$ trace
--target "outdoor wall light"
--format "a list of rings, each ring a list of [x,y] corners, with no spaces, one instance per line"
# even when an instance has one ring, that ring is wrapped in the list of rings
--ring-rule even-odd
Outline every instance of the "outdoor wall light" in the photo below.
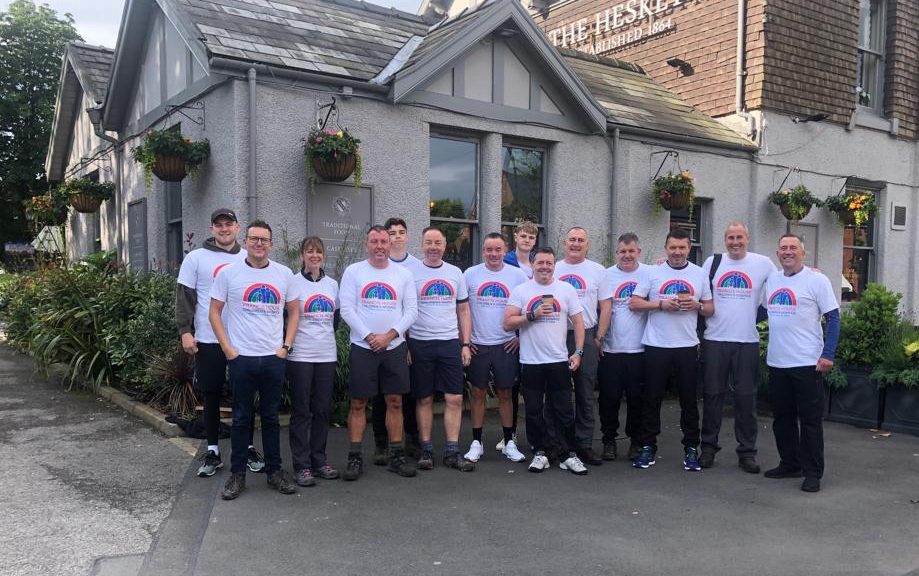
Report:
[[[829,118],[829,114],[825,113],[817,113],[812,115],[804,116],[796,116],[791,119],[793,123],[819,122],[825,120]]]
[[[666,63],[670,66],[677,69],[685,76],[690,76],[694,74],[694,69],[691,64],[679,58],[673,58],[667,59]]]

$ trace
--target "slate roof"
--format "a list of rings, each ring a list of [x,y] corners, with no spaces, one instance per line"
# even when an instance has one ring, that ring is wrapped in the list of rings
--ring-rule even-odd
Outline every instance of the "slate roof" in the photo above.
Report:
[[[656,82],[637,65],[609,58],[600,57],[573,50],[559,49],[567,64],[584,83],[598,102],[608,111],[610,123],[679,135],[690,136],[724,143],[744,149],[755,150],[756,145],[693,107],[677,95]]]
[[[81,42],[71,42],[68,47],[70,59],[84,89],[95,102],[103,103],[111,73],[112,64],[114,59],[114,50],[105,47],[89,45]]]
[[[414,35],[425,36],[428,27],[421,18],[410,13],[353,0],[174,0],[196,29],[210,55],[364,80],[372,79],[384,68],[403,45]]]

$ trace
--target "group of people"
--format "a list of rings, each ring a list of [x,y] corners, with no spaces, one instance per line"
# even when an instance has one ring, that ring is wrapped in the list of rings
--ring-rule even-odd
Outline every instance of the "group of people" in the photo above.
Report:
[[[444,467],[470,472],[484,455],[483,430],[487,389],[495,388],[502,433],[496,449],[511,462],[524,462],[530,450],[529,472],[542,472],[554,465],[578,475],[618,457],[619,412],[623,398],[627,406],[624,430],[630,441],[628,457],[637,470],[655,465],[662,401],[669,381],[675,384],[680,404],[684,470],[697,471],[715,464],[725,395],[733,393],[737,462],[743,471],[758,474],[756,400],[759,353],[758,315],[764,308],[770,322],[768,356],[775,438],[781,462],[764,474],[768,478],[803,478],[802,491],[818,492],[823,471],[821,375],[832,367],[839,330],[838,302],[827,277],[805,266],[803,239],[789,233],[778,239],[778,270],[768,257],[748,251],[749,233],[744,224],[730,223],[724,234],[726,252],[710,256],[701,268],[688,261],[692,241],[685,229],[672,229],[664,241],[666,258],[657,265],[643,264],[640,239],[631,232],[618,237],[615,264],[608,268],[587,258],[590,243],[587,230],[575,226],[564,234],[562,255],[536,244],[539,229],[528,221],[516,226],[513,252],[500,233],[485,234],[482,245],[483,262],[464,271],[443,260],[448,239],[436,225],[422,230],[420,260],[407,252],[407,224],[397,217],[368,229],[365,259],[347,267],[338,283],[324,273],[325,247],[318,237],[306,237],[300,245],[302,267],[298,274],[269,258],[273,230],[261,219],[247,224],[242,247],[236,241],[241,228],[233,210],[219,208],[211,217],[213,238],[186,256],[177,279],[177,320],[183,348],[196,357],[196,382],[203,395],[208,446],[198,476],[212,476],[223,465],[217,438],[221,390],[227,373],[232,390],[231,471],[221,497],[234,500],[246,487],[246,470],[266,473],[269,486],[287,495],[320,479],[357,480],[362,474],[367,405],[371,403],[375,449],[373,462],[405,478],[435,467],[433,399],[442,393],[445,442],[439,460]],[[350,397],[347,465],[340,474],[327,460],[326,443],[337,360],[335,333],[340,317],[350,328]],[[294,477],[282,469],[278,415],[285,378],[290,384],[290,446]],[[459,446],[465,381],[470,383],[472,441],[464,454]],[[517,444],[518,394],[523,393],[527,448]],[[264,459],[252,443],[257,393]],[[597,407],[603,447],[600,455],[593,451]],[[702,414],[697,401],[700,360],[702,364]],[[705,319],[701,347],[699,319]]]

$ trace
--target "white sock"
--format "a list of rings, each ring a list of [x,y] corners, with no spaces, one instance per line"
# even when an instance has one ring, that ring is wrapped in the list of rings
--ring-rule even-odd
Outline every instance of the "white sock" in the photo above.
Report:
[[[219,456],[219,446],[215,445],[208,445],[207,449],[208,451],[212,451],[217,455]]]

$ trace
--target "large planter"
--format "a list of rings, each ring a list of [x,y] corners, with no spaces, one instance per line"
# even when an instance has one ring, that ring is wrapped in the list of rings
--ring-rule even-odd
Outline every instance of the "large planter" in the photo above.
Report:
[[[906,433],[919,436],[919,390],[911,390],[899,385],[886,388],[885,393],[883,425],[884,429],[900,433]]]
[[[181,182],[187,175],[185,159],[173,156],[157,155],[155,159],[152,171],[160,180],[168,182]]]
[[[796,221],[791,211],[791,206],[787,204],[783,204],[779,206],[781,214],[788,220],[791,221]],[[798,220],[805,218],[809,213],[812,207],[813,206],[809,206],[805,212],[801,216]]]
[[[659,198],[661,206],[668,211],[673,210],[681,210],[689,207],[690,197],[689,191],[683,190],[669,193],[661,195]]]
[[[346,180],[354,172],[356,165],[356,157],[353,155],[349,155],[338,158],[326,160],[317,156],[312,156],[312,165],[315,173],[325,181],[334,182],[340,182]]]
[[[849,424],[865,428],[879,428],[883,416],[881,390],[869,380],[869,371],[861,368],[844,368],[848,381],[848,386],[840,389],[830,389],[829,394],[828,412],[826,416],[826,420]]]
[[[77,212],[84,213],[93,213],[99,210],[102,202],[102,198],[88,194],[84,194],[71,194],[69,198],[69,203]]]

